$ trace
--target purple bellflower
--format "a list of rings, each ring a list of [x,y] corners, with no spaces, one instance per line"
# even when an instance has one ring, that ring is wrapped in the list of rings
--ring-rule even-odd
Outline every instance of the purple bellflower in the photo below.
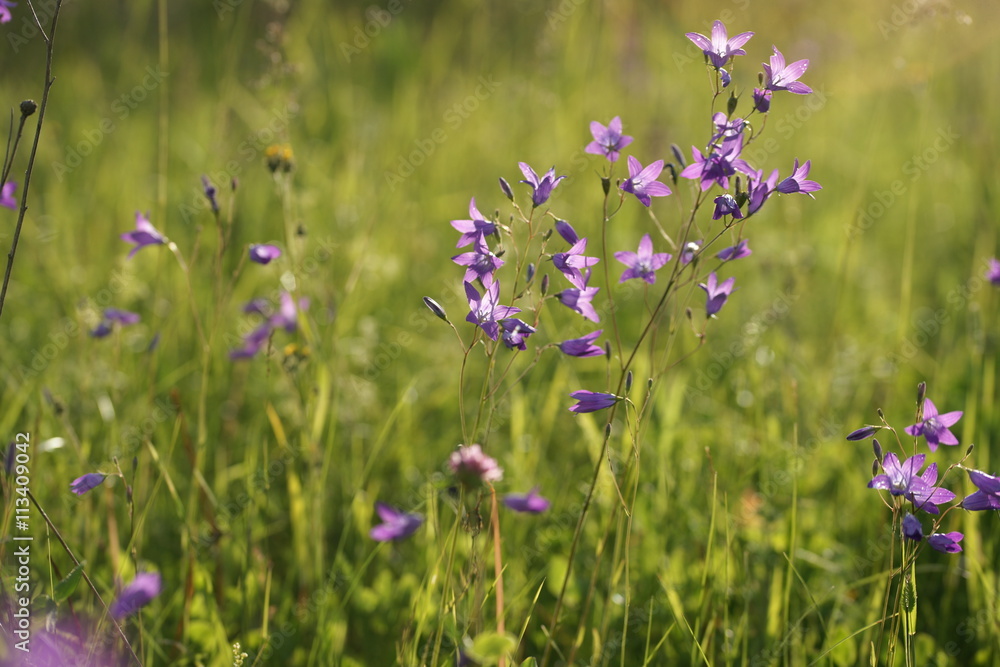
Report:
[[[661,268],[673,257],[667,253],[653,253],[653,244],[649,234],[645,234],[640,241],[638,248],[638,252],[624,251],[615,252],[615,258],[627,266],[620,279],[620,283],[633,278],[640,278],[649,284],[655,284],[655,271]]]
[[[579,237],[575,230],[569,223],[564,220],[556,220],[555,224],[555,228],[562,238],[572,245],[577,244]]]
[[[761,208],[766,201],[776,190],[779,175],[778,170],[774,170],[767,179],[763,179],[763,171],[759,170],[750,176],[748,180],[748,187],[749,197],[747,210],[749,214],[754,214]]]
[[[962,551],[962,547],[958,544],[964,537],[963,533],[957,532],[937,533],[933,534],[927,538],[928,544],[937,551],[944,553],[958,553]]]
[[[251,261],[259,264],[266,265],[275,259],[281,256],[282,252],[277,246],[266,244],[251,244],[249,247],[249,257]]]
[[[486,289],[481,297],[474,286],[468,280],[464,284],[470,309],[466,321],[480,326],[489,338],[494,341],[498,338],[500,326],[498,321],[521,312],[519,308],[510,306],[499,305],[499,283],[491,278],[483,282]]]
[[[605,354],[604,348],[593,344],[596,339],[602,334],[603,330],[597,330],[580,338],[567,340],[559,343],[559,348],[565,355],[580,357],[585,357],[600,356]]]
[[[851,432],[845,439],[849,441],[860,441],[872,437],[879,431],[881,427],[875,426],[865,426]]]
[[[730,215],[735,219],[742,219],[743,215],[735,198],[731,194],[725,193],[717,197],[713,200],[715,207],[712,218],[713,220],[717,220],[724,216]]]
[[[106,475],[102,473],[88,473],[72,481],[70,485],[70,490],[77,495],[82,495],[100,485],[105,481]]]
[[[815,198],[810,193],[822,189],[819,184],[806,178],[811,168],[811,161],[807,161],[800,167],[798,161],[799,160],[795,159],[793,169],[793,174],[779,182],[775,189],[779,192],[785,194],[801,192]]]
[[[770,64],[763,64],[765,76],[765,89],[772,91],[778,91],[785,90],[789,92],[802,95],[811,93],[813,89],[798,80],[805,72],[809,64],[809,60],[802,60],[786,65],[784,57],[778,49],[772,46],[774,53],[770,58]]]
[[[735,137],[743,131],[744,123],[744,119],[740,118],[735,118],[731,122],[723,112],[718,112],[713,115],[713,122],[716,130],[715,134],[712,138],[711,143],[714,143],[720,139]]]
[[[458,265],[467,267],[464,277],[464,281],[472,281],[476,279],[483,279],[487,276],[491,276],[495,270],[504,264],[503,260],[498,257],[489,249],[484,236],[480,234],[476,239],[473,251],[462,253],[451,258]]]
[[[769,112],[773,93],[771,90],[756,88],[754,88],[752,97],[754,104],[754,109],[758,112],[763,114]]]
[[[1000,261],[996,258],[991,258],[989,261],[989,266],[985,276],[992,284],[1000,286]]]
[[[659,197],[670,195],[672,192],[668,186],[656,180],[663,168],[664,164],[663,160],[658,160],[644,167],[636,158],[630,155],[627,159],[629,174],[629,178],[620,184],[620,189],[626,192],[634,194],[644,206],[649,207],[653,196]]]
[[[596,310],[592,304],[592,300],[599,290],[597,287],[574,288],[576,287],[561,291],[554,296],[564,305],[582,315],[586,318],[596,323],[600,322],[600,318]]]
[[[904,429],[907,434],[915,437],[924,436],[931,451],[935,451],[940,444],[949,445],[958,445],[959,443],[955,436],[948,428],[953,425],[962,417],[963,411],[955,411],[939,415],[936,406],[929,398],[925,398],[923,410],[923,418],[920,423],[909,426]]]
[[[743,32],[729,39],[725,25],[721,21],[717,20],[712,23],[711,39],[698,33],[686,33],[685,36],[699,48],[703,50],[710,63],[717,69],[721,69],[734,56],[747,54],[741,47],[755,34],[751,32]]]
[[[902,531],[904,536],[909,539],[916,541],[921,541],[923,538],[922,526],[919,520],[910,513],[907,513],[902,522]]]
[[[485,454],[477,443],[469,446],[461,446],[450,455],[448,462],[449,467],[461,483],[468,486],[477,486],[483,483],[493,483],[503,479],[503,471],[498,465],[495,459]]]
[[[10,9],[16,6],[16,3],[11,0],[0,0],[0,24],[4,24],[10,22],[12,19],[12,15]]]
[[[717,258],[723,261],[728,261],[747,257],[751,255],[752,253],[748,246],[748,239],[743,239],[735,246],[725,248],[716,255]]]
[[[154,572],[141,572],[136,574],[135,579],[123,589],[110,608],[111,615],[117,620],[136,612],[142,607],[146,605],[159,595],[162,589],[162,583],[161,574]]]
[[[620,151],[633,141],[633,137],[622,134],[622,121],[617,115],[609,123],[607,127],[596,121],[591,122],[590,127],[594,140],[586,146],[585,152],[597,155],[603,155],[611,162],[616,162],[620,156]]]
[[[680,174],[681,177],[701,180],[700,186],[702,191],[708,190],[713,184],[717,184],[724,190],[729,190],[729,178],[738,172],[750,175],[755,173],[751,166],[740,157],[743,145],[743,136],[741,134],[734,137],[725,138],[721,144],[712,147],[711,153],[707,157],[695,147],[691,147],[693,160]]]
[[[477,241],[480,236],[489,236],[495,234],[496,228],[494,223],[486,220],[476,207],[475,198],[470,199],[469,212],[470,219],[466,220],[451,220],[451,226],[462,234],[455,247],[463,247],[471,244]]]
[[[869,482],[868,487],[889,491],[891,495],[902,495],[920,509],[932,514],[940,514],[937,505],[953,500],[956,495],[952,492],[934,485],[937,480],[937,467],[934,463],[921,475],[916,474],[924,463],[927,455],[919,454],[900,462],[894,453],[889,452],[884,455],[882,463],[883,474],[877,475]]]
[[[613,394],[608,393],[592,392],[585,390],[570,393],[570,397],[578,401],[577,403],[569,408],[569,410],[579,414],[593,412],[608,408],[623,399]]]
[[[711,317],[717,313],[726,302],[734,287],[735,277],[730,277],[721,284],[718,284],[716,272],[711,272],[707,279],[707,283],[700,283],[697,285],[707,293],[706,312],[707,316]]]
[[[380,542],[401,540],[410,536],[422,525],[424,518],[418,514],[407,513],[389,505],[376,501],[376,510],[383,523],[372,527],[369,534],[372,539]]]
[[[582,255],[586,250],[588,238],[582,238],[575,242],[573,246],[567,251],[562,253],[555,253],[552,257],[553,264],[574,286],[582,289],[586,287],[589,270],[586,276],[580,269],[589,269],[601,260],[597,257],[593,257]]]
[[[538,490],[536,486],[526,494],[508,494],[504,496],[503,503],[509,508],[518,512],[537,514],[541,513],[547,510],[551,504],[549,500],[538,494]]]
[[[699,240],[687,242],[684,247],[680,255],[680,263],[683,265],[689,265],[694,259],[696,254],[701,248],[702,241],[700,238]]]
[[[504,318],[498,322],[502,328],[501,339],[505,346],[510,349],[526,350],[526,346],[525,339],[536,332],[536,329],[519,319],[515,318]]]
[[[519,181],[530,185],[533,189],[532,198],[533,207],[539,206],[545,203],[549,198],[552,192],[559,183],[566,176],[555,177],[555,168],[553,167],[540,178],[530,166],[526,163],[520,162],[519,167],[526,180]]]
[[[162,245],[167,243],[167,239],[151,224],[147,217],[138,212],[136,214],[136,228],[134,231],[125,233],[120,235],[120,239],[136,245],[128,254],[127,259],[131,259],[138,251],[147,246],[152,245]]]
[[[0,206],[6,207],[12,209],[17,209],[17,202],[13,195],[17,187],[17,183],[13,181],[7,181],[0,190]],[[2,12],[2,6],[0,6],[0,12]],[[1,3],[4,0],[0,0]]]
[[[978,490],[964,498],[961,503],[961,507],[969,511],[1000,510],[1000,477],[975,470],[968,470],[969,478]]]

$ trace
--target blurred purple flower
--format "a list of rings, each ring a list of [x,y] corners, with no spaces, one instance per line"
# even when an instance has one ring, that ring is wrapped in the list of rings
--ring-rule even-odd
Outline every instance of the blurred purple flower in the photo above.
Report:
[[[536,486],[526,494],[507,494],[503,499],[503,503],[509,508],[515,511],[520,512],[537,514],[545,511],[549,508],[551,504],[549,500],[538,494],[538,490]]]
[[[723,261],[729,261],[750,256],[752,253],[748,246],[748,239],[743,239],[736,246],[728,247],[719,252],[716,256],[719,259]]]
[[[724,216],[729,215],[736,219],[742,219],[743,215],[735,198],[731,195],[727,193],[718,196],[713,200],[715,207],[712,218],[713,220],[717,220]]]
[[[467,267],[464,277],[464,281],[472,281],[476,279],[483,279],[505,263],[489,249],[484,236],[480,233],[475,240],[474,250],[454,256],[450,259],[456,264]]]
[[[151,245],[162,245],[167,242],[166,238],[152,225],[148,218],[137,212],[136,215],[136,228],[134,231],[121,234],[120,238],[125,241],[136,245],[128,254],[127,259],[131,259],[134,254],[144,247]]]
[[[287,292],[281,292],[279,309],[269,316],[268,319],[244,337],[244,343],[243,347],[231,350],[229,355],[231,360],[249,359],[254,356],[269,338],[273,331],[279,329],[292,333],[297,330],[298,309],[307,309],[309,302],[307,298],[301,298],[297,303],[292,295]],[[244,312],[265,315],[273,310],[270,305],[265,299],[256,299],[244,306]]]
[[[570,397],[575,399],[579,402],[568,409],[577,413],[587,413],[609,408],[617,402],[622,399],[614,394],[606,393],[592,392],[585,390],[579,390],[570,394]]]
[[[566,176],[555,177],[555,168],[553,167],[540,178],[528,164],[523,162],[519,162],[519,167],[526,180],[519,181],[528,184],[533,188],[532,199],[533,207],[539,206],[545,203],[549,198],[552,192],[559,183]]]
[[[729,39],[725,25],[721,21],[717,20],[712,23],[711,39],[698,33],[686,33],[685,36],[699,48],[703,50],[710,63],[717,69],[722,68],[734,56],[747,54],[741,47],[755,34],[751,32],[743,32]]]
[[[526,350],[526,346],[525,339],[532,334],[536,333],[536,329],[519,319],[515,318],[505,318],[499,321],[503,331],[501,335],[501,339],[505,346],[512,349]]]
[[[567,307],[579,313],[588,319],[596,323],[600,321],[600,317],[591,303],[593,298],[600,289],[596,287],[586,287],[584,288],[570,288],[560,292],[555,295],[560,302]]]
[[[902,533],[907,538],[916,541],[921,541],[923,537],[921,522],[916,517],[909,513],[907,513],[902,522]]]
[[[752,98],[753,96],[754,108],[758,113],[768,113],[770,109],[773,92],[766,89],[754,88]]]
[[[617,161],[620,156],[620,151],[633,141],[633,137],[622,134],[622,123],[620,117],[616,116],[609,123],[607,127],[596,121],[591,122],[590,127],[594,140],[586,146],[585,152],[597,155],[603,155],[611,162]]]
[[[687,242],[684,247],[680,255],[680,261],[682,265],[688,265],[694,259],[695,255],[699,250],[703,241],[700,238],[699,240]]]
[[[489,236],[494,234],[496,230],[496,225],[492,222],[486,220],[476,207],[475,198],[470,199],[469,212],[470,219],[466,220],[452,220],[450,224],[453,228],[462,233],[456,247],[463,247],[473,243],[481,236]]]
[[[161,593],[162,585],[161,574],[154,572],[141,572],[136,574],[135,579],[123,589],[110,608],[111,614],[115,619],[120,619],[138,611],[142,607],[146,605]]]
[[[927,538],[928,544],[937,551],[945,553],[958,553],[962,551],[962,547],[958,544],[964,537],[963,533],[957,532],[937,533],[933,534]]]
[[[12,209],[17,209],[17,202],[13,195],[17,187],[17,183],[13,181],[7,181],[0,190],[0,205]],[[0,5],[0,16],[2,16],[2,5]]]
[[[1000,261],[996,258],[991,258],[989,261],[989,266],[985,276],[993,285],[1000,285]]]
[[[470,486],[499,481],[503,478],[503,471],[498,465],[496,460],[482,452],[480,445],[475,444],[468,446],[461,446],[450,455],[448,462],[449,467],[461,483]]]
[[[271,335],[272,329],[270,322],[265,321],[244,338],[244,346],[230,351],[229,356],[231,360],[248,359],[254,357]]]
[[[600,356],[604,354],[604,348],[593,344],[594,341],[602,334],[603,330],[597,330],[580,338],[567,340],[559,343],[559,347],[562,352],[570,356],[585,357]]]
[[[482,297],[470,282],[466,281],[464,285],[470,309],[466,321],[479,326],[491,340],[497,340],[499,333],[499,326],[498,321],[520,312],[520,308],[509,306],[499,305],[499,283],[491,279],[484,282],[485,290]]]
[[[1000,510],[1000,477],[988,474],[978,470],[968,470],[970,481],[979,489],[963,499],[960,506],[968,511]]]
[[[105,481],[106,475],[102,473],[88,473],[74,480],[70,485],[70,490],[77,495],[81,495],[97,487]]]
[[[948,428],[953,425],[962,417],[963,411],[955,411],[939,415],[936,406],[929,398],[925,398],[923,409],[923,418],[920,423],[909,426],[904,429],[907,434],[915,437],[924,436],[931,451],[935,451],[940,444],[949,445],[958,445],[959,443],[955,436]]]
[[[4,24],[10,22],[12,19],[12,15],[10,9],[16,6],[16,3],[11,0],[0,0],[0,24]]]
[[[218,213],[219,207],[216,197],[217,193],[217,189],[205,175],[202,175],[201,179],[205,196],[209,201],[213,213]]]
[[[282,252],[277,246],[266,244],[251,244],[249,247],[249,256],[250,260],[258,264],[267,265],[273,260],[281,256]]]
[[[407,513],[389,505],[376,501],[376,510],[383,523],[372,527],[370,531],[370,537],[379,542],[401,540],[410,536],[422,525],[424,518],[418,514]]]
[[[668,186],[656,180],[663,168],[664,163],[662,159],[649,164],[644,168],[636,158],[630,155],[627,159],[629,174],[629,178],[620,184],[620,189],[626,192],[634,194],[644,206],[649,207],[653,196],[659,197],[673,194]]]
[[[721,77],[722,89],[728,88],[731,83],[731,76],[730,72],[725,69],[720,68],[719,73]]]
[[[707,293],[706,313],[709,317],[715,315],[722,307],[726,302],[733,289],[735,278],[731,277],[726,280],[720,285],[717,281],[717,276],[714,271],[708,275],[707,284],[699,283],[699,287],[703,289]]]
[[[655,284],[655,271],[661,268],[673,257],[667,253],[653,253],[653,244],[649,234],[645,234],[640,241],[638,248],[638,252],[624,251],[615,252],[614,257],[628,267],[621,276],[620,283],[633,278],[640,278],[649,284]]]
[[[593,257],[582,255],[586,250],[588,239],[582,238],[575,242],[568,251],[554,254],[552,258],[553,265],[575,286],[582,289],[586,287],[589,270],[586,277],[580,269],[587,269],[600,261],[598,257]]]
[[[803,83],[797,81],[804,73],[808,67],[810,60],[802,60],[786,65],[784,57],[778,49],[772,46],[774,53],[770,58],[770,64],[763,64],[765,76],[765,88],[770,91],[786,90],[796,94],[808,94],[812,92],[811,88]]]
[[[785,194],[801,192],[806,194],[812,198],[814,198],[810,193],[822,189],[818,183],[807,179],[811,166],[811,161],[806,161],[800,168],[797,157],[794,162],[793,170],[793,174],[779,182],[775,189],[779,192]]]
[[[89,332],[90,337],[101,338],[110,334],[113,329],[113,324],[116,322],[122,326],[134,324],[140,322],[140,316],[135,313],[111,307],[104,309],[102,319],[97,326],[93,330]]]

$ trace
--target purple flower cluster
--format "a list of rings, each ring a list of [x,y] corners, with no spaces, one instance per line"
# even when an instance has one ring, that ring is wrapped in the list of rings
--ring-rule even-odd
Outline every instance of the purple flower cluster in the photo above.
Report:
[[[265,316],[265,320],[244,337],[242,347],[230,351],[230,359],[235,360],[252,358],[269,339],[273,332],[282,329],[290,333],[296,332],[297,328],[299,310],[308,307],[308,301],[301,298],[297,304],[295,300],[288,292],[282,292],[280,298],[280,307],[272,314],[270,305],[266,300],[258,299],[254,300],[245,305],[243,309],[245,313]]]
[[[956,499],[955,493],[938,485],[938,463],[932,463],[921,474],[927,455],[920,452],[902,461],[892,452],[883,453],[878,440],[873,440],[878,464],[882,471],[871,479],[867,487],[890,492],[890,496],[901,497],[910,503],[914,512],[922,510],[934,516],[942,515],[939,506]],[[963,413],[956,411],[940,414],[932,401],[924,396],[926,387],[922,382],[918,392],[923,400],[918,422],[904,429],[907,434],[917,438],[923,436],[933,453],[940,444],[957,445],[958,440],[949,428],[959,421]],[[969,510],[1000,509],[1000,479],[976,470],[968,470],[970,479],[979,490],[963,499],[957,506]],[[959,543],[964,537],[961,532],[933,533],[927,539],[928,544],[936,550],[946,553],[957,553],[963,551]],[[923,539],[923,528],[918,518],[908,512],[901,524],[902,534],[909,539],[919,541]],[[883,427],[867,425],[850,432],[847,441],[858,441],[873,437]],[[935,529],[941,520],[937,519]]]

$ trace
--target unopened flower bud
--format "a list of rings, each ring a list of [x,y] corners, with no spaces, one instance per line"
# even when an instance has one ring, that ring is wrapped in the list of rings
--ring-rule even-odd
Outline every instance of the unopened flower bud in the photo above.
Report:
[[[540,289],[541,295],[545,296],[548,290],[549,284],[549,275],[545,274],[541,280]]]
[[[37,109],[36,103],[32,100],[28,99],[21,102],[20,105],[20,109],[22,117],[26,118],[34,114]]]
[[[686,167],[685,159],[682,152],[680,148],[677,144],[671,144],[671,150],[675,158],[681,167],[682,168]]]
[[[424,303],[432,313],[440,319],[446,322],[449,321],[443,308],[434,300],[426,296],[422,298]]]
[[[873,439],[873,449],[876,459],[880,462],[883,458],[883,452],[880,444],[877,439]]]
[[[605,356],[609,359],[611,359],[611,348],[610,341],[606,341],[605,344]]]
[[[877,408],[877,413],[880,419],[883,420],[884,420],[884,414],[881,408]]]
[[[633,382],[633,371],[629,370],[626,376],[625,386],[625,390],[626,396],[630,392]]]
[[[738,103],[738,99],[732,91],[730,97],[727,102],[727,114],[730,118],[735,111],[737,107]]]
[[[610,189],[610,177],[601,177],[602,187],[605,196],[609,195]]]
[[[667,163],[666,167],[670,171],[672,183],[676,186],[678,177],[678,173],[674,164],[672,163]]]
[[[918,384],[917,393],[917,401],[918,405],[922,405],[924,401],[926,394],[926,383],[922,381]]]
[[[872,466],[872,477],[873,477],[877,476],[880,463],[878,460],[874,460]]]
[[[605,439],[606,439],[610,438],[611,432],[612,427],[610,423],[605,424]]]
[[[503,177],[499,177],[499,183],[500,187],[503,193],[510,201],[514,201],[514,196],[509,184]]]
[[[859,441],[873,436],[879,429],[878,427],[870,426],[866,426],[853,431],[845,438],[849,441]]]
[[[542,236],[542,242],[546,242],[551,238],[553,231],[554,230],[550,228],[544,232]]]
[[[966,452],[966,456],[968,456],[972,453],[975,446],[974,444],[970,444]]]
[[[535,276],[536,268],[534,263],[529,263],[527,268],[527,272],[526,276],[527,282],[531,282]]]

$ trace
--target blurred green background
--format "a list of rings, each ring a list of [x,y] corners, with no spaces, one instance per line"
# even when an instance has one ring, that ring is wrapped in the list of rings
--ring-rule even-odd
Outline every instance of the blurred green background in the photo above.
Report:
[[[584,155],[590,121],[620,115],[643,164],[706,142],[712,90],[700,53],[684,36],[724,19],[730,34],[755,31],[733,73],[742,114],[773,43],[789,61],[807,58],[812,97],[776,93],[765,133],[743,156],[766,173],[809,159],[821,192],[775,199],[746,228],[754,256],[726,268],[740,286],[710,330],[708,345],[671,374],[648,418],[631,545],[631,620],[623,620],[621,550],[612,526],[613,487],[602,488],[584,536],[559,643],[568,647],[581,625],[576,664],[641,664],[651,643],[667,637],[649,664],[683,664],[700,644],[712,664],[805,664],[825,653],[823,664],[860,664],[881,611],[888,512],[869,489],[871,449],[842,437],[883,410],[898,430],[913,422],[915,385],[923,379],[939,409],[966,411],[955,431],[964,446],[975,442],[974,467],[996,471],[997,294],[981,277],[997,248],[994,110],[998,108],[1000,8],[989,2],[542,2],[342,3],[218,0],[211,3],[66,3],[59,21],[51,96],[32,180],[27,215],[0,327],[0,434],[32,432],[32,490],[107,598],[128,571],[129,515],[118,479],[79,499],[67,487],[83,472],[137,468],[135,549],[169,583],[145,616],[147,664],[231,664],[227,646],[237,640],[262,664],[409,664],[433,636],[439,605],[429,582],[453,519],[443,463],[462,437],[457,408],[459,353],[452,333],[424,310],[420,296],[436,297],[457,323],[466,315],[450,220],[465,218],[470,196],[484,213],[509,211],[496,181],[504,176],[524,202],[517,161],[568,175],[547,205],[584,235],[598,235],[602,197],[596,157]],[[603,365],[545,357],[508,401],[489,449],[507,471],[505,491],[525,491],[536,483],[555,504],[547,516],[503,518],[509,631],[527,627],[518,657],[540,654],[575,521],[600,443],[600,422],[568,414],[568,392],[603,382]],[[919,652],[926,664],[994,664],[998,643],[995,517],[954,515],[949,529],[968,533],[962,557],[928,554],[922,562]],[[188,256],[198,243],[206,263],[216,248],[200,176],[220,185],[224,213],[233,205],[233,240],[221,270],[231,276],[247,243],[275,241],[287,250],[278,266],[243,268],[231,298],[218,300],[210,262],[192,267],[190,291],[204,324],[216,331],[204,377],[187,282],[166,248],[147,248],[130,261],[120,237],[141,210]],[[305,332],[279,338],[272,360],[233,364],[226,355],[246,330],[241,303],[271,294],[293,273],[297,292],[311,299]],[[16,114],[21,99],[40,99],[45,44],[28,26],[23,1],[2,28],[0,98]],[[425,513],[429,524],[409,542],[378,548],[367,536],[376,499]],[[610,246],[631,249],[653,226],[646,212],[630,201],[609,230]],[[86,336],[107,304],[141,313],[143,322],[106,341]],[[693,194],[684,181],[651,208],[667,230],[676,230]],[[285,196],[263,163],[270,144],[290,144],[296,164]],[[545,341],[559,341],[590,329],[550,308]],[[98,617],[99,604],[81,586],[74,614]],[[34,564],[40,594],[53,575],[40,547]],[[446,646],[490,623],[448,628]],[[7,250],[16,214],[4,210],[0,241]],[[11,177],[21,183],[30,142],[21,146]],[[55,543],[50,560],[63,576],[72,566]],[[592,575],[600,582],[588,612],[580,610]],[[959,496],[972,490],[956,470],[948,481]],[[310,354],[300,362],[281,347],[293,340]],[[935,458],[943,469],[962,455],[946,447]]]

